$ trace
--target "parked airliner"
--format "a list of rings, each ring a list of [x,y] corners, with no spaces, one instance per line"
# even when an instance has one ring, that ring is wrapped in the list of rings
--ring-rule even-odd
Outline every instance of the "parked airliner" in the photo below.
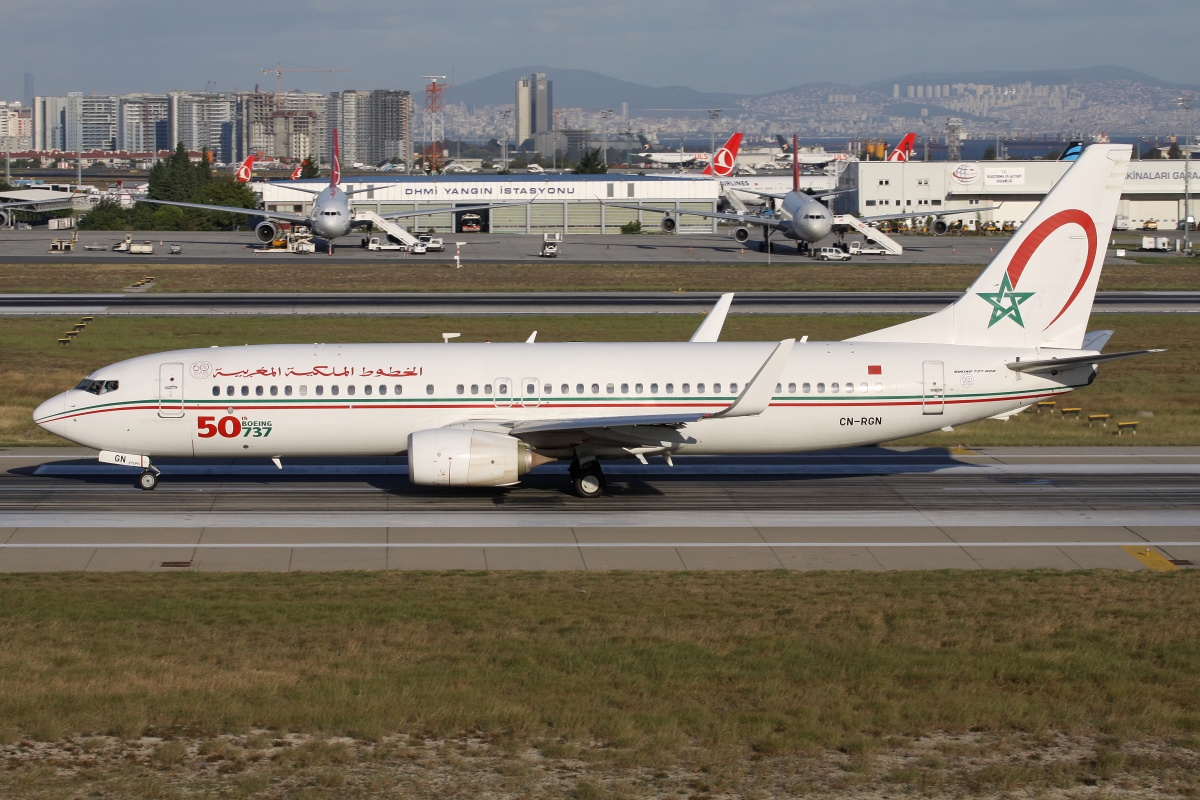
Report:
[[[320,191],[296,186],[287,187],[293,190],[315,195],[312,206],[307,214],[300,214],[164,200],[141,200],[146,202],[215,211],[228,212],[264,218],[255,228],[255,234],[259,241],[266,243],[276,240],[279,236],[278,223],[285,222],[307,226],[315,235],[329,241],[349,234],[354,224],[364,224],[356,221],[350,198],[354,194],[370,191],[370,188],[346,191],[340,188],[341,178],[337,130],[335,128],[330,183]],[[428,209],[383,214],[379,216],[388,219],[422,216],[449,211],[460,212],[515,204],[510,203]]]
[[[803,253],[832,232],[834,223],[832,211],[820,200],[844,193],[840,191],[818,193],[810,195],[800,190],[800,178],[799,165],[793,162],[793,189],[786,193],[774,193],[738,187],[737,191],[777,201],[776,209],[756,213],[712,212],[616,203],[608,204],[619,207],[664,213],[660,226],[665,233],[673,233],[677,228],[676,215],[684,214],[718,219],[741,223],[734,231],[734,239],[740,243],[747,242],[751,234],[749,226],[762,227],[765,250],[771,247],[770,237],[774,232],[797,242],[797,251]],[[863,222],[934,216],[936,220],[931,227],[936,235],[946,233],[947,225],[941,217],[990,210],[994,207],[940,210],[936,212],[900,213],[857,218]],[[793,138],[793,151],[797,145]]]
[[[99,368],[75,387],[40,404],[33,420],[49,432],[100,451],[100,461],[142,467],[138,485],[152,490],[159,480],[155,457],[264,458],[407,455],[411,484],[462,487],[507,486],[546,460],[567,459],[575,492],[589,498],[606,490],[600,460],[695,454],[775,454],[864,445],[907,437],[990,417],[1007,417],[1034,403],[1091,384],[1101,362],[1155,351],[1100,354],[1112,331],[1085,332],[1130,154],[1130,145],[1097,144],[1089,147],[960,298],[938,313],[842,341],[717,342],[732,296],[724,295],[688,343],[546,343],[494,344],[286,344],[179,350],[143,356]]]

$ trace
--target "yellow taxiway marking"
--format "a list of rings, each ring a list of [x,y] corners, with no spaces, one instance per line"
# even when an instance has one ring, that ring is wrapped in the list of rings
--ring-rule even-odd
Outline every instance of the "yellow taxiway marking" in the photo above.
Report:
[[[1140,562],[1149,569],[1157,571],[1171,571],[1181,569],[1158,552],[1147,546],[1122,546],[1121,548]]]

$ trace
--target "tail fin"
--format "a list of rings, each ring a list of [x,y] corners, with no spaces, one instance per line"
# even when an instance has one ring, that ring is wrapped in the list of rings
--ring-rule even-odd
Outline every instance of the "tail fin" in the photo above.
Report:
[[[1081,348],[1131,152],[1131,145],[1096,144],[1087,148],[957,302],[932,315],[854,338],[859,341],[943,343],[996,346]]]
[[[793,192],[799,192],[799,170],[798,147],[798,136],[793,134],[792,146],[793,160]]]
[[[338,142],[338,130],[334,127],[333,134],[333,143],[331,164],[330,187],[337,187],[341,183],[340,164],[340,156]]]
[[[741,141],[743,137],[743,133],[734,133],[729,139],[716,153],[702,174],[707,175],[714,175],[718,177],[727,177],[733,174]]]
[[[250,182],[252,175],[253,164],[255,160],[255,154],[251,153],[237,170],[235,176],[236,182]]]
[[[1077,161],[1083,150],[1083,141],[1071,141],[1058,160],[1061,161]]]
[[[887,161],[906,161],[911,160],[914,148],[915,140],[915,133],[908,133],[888,157]]]
[[[300,163],[295,169],[288,180],[298,180],[300,177],[304,167],[304,164],[307,163],[306,160]]]

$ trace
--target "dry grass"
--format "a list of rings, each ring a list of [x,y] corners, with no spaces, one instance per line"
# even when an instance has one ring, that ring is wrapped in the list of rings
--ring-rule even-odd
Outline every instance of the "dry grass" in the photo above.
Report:
[[[1097,786],[1109,797],[1195,796],[1200,694],[1199,574],[946,572],[873,574],[764,572],[691,574],[371,573],[260,575],[19,575],[0,581],[0,721],[13,732],[0,747],[0,794],[19,797],[571,797],[785,797],[801,791],[820,797],[998,797],[1015,791],[1056,798]]]
[[[0,318],[0,370],[6,377],[0,388],[0,446],[65,444],[32,424],[31,413],[38,403],[72,386],[94,369],[129,357],[178,348],[282,342],[439,342],[441,330],[462,331],[462,341],[522,341],[536,328],[540,341],[686,340],[702,318],[698,315],[643,315],[632,326],[627,316],[414,318],[320,317],[302,318],[246,317],[233,320],[214,318],[99,318],[68,348],[55,341],[75,319],[35,318]],[[1118,331],[1107,348],[1114,351],[1166,346],[1170,352],[1103,365],[1096,384],[1070,396],[1070,401],[1084,407],[1083,413],[1110,413],[1116,419],[1141,421],[1136,437],[1116,437],[1115,427],[1088,429],[1085,421],[1023,415],[1007,423],[985,421],[905,443],[966,446],[1139,444],[1144,445],[1200,445],[1200,357],[1200,320],[1191,315],[1108,315],[1094,318],[1093,328],[1110,327]],[[867,315],[790,317],[759,315],[733,316],[727,321],[723,340],[769,340],[808,334],[812,340],[838,340],[896,323],[903,317]]]
[[[350,263],[323,259],[300,263],[204,264],[9,264],[0,266],[0,293],[81,292],[115,292],[149,274],[158,278],[152,292],[301,292],[610,291],[920,291],[933,290],[962,291],[975,279],[983,265],[858,264],[851,266],[809,262],[768,266],[737,263],[720,265],[592,264],[472,264],[456,271],[452,265],[405,261]],[[1146,263],[1106,266],[1101,276],[1100,290],[1185,290],[1200,287],[1200,263],[1175,258]]]

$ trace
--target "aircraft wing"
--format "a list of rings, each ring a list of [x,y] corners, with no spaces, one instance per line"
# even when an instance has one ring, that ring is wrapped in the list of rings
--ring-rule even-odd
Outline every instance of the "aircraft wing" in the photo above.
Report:
[[[679,214],[686,214],[763,226],[778,230],[790,227],[790,222],[782,218],[750,214],[740,214],[691,210],[616,203],[604,203],[610,206],[663,213],[668,215]]]
[[[449,207],[429,209],[422,209],[414,211],[394,212],[378,215],[385,219],[394,219],[408,217],[423,216],[431,214],[449,212],[462,212],[476,210],[521,205],[526,205],[526,201],[519,202],[486,204],[469,206]]]
[[[169,205],[213,211],[233,213],[251,216],[258,216],[273,220],[277,220],[308,225],[309,217],[302,214],[294,214],[282,212],[266,211],[241,207],[231,207],[174,201],[169,201],[142,199],[138,202]]]
[[[684,440],[675,430],[689,423],[710,419],[759,415],[769,408],[774,389],[795,344],[795,338],[780,341],[731,405],[710,413],[691,411],[685,413],[586,417],[563,419],[520,421],[507,427],[509,435],[535,443],[550,437],[575,441],[598,439],[623,445],[648,446],[663,446]]]
[[[993,210],[1000,208],[998,207],[980,207],[978,208],[965,208],[949,210],[916,212],[911,212],[883,215],[877,215],[865,217],[857,217],[858,221],[867,222],[920,217],[936,217],[947,216]]]

